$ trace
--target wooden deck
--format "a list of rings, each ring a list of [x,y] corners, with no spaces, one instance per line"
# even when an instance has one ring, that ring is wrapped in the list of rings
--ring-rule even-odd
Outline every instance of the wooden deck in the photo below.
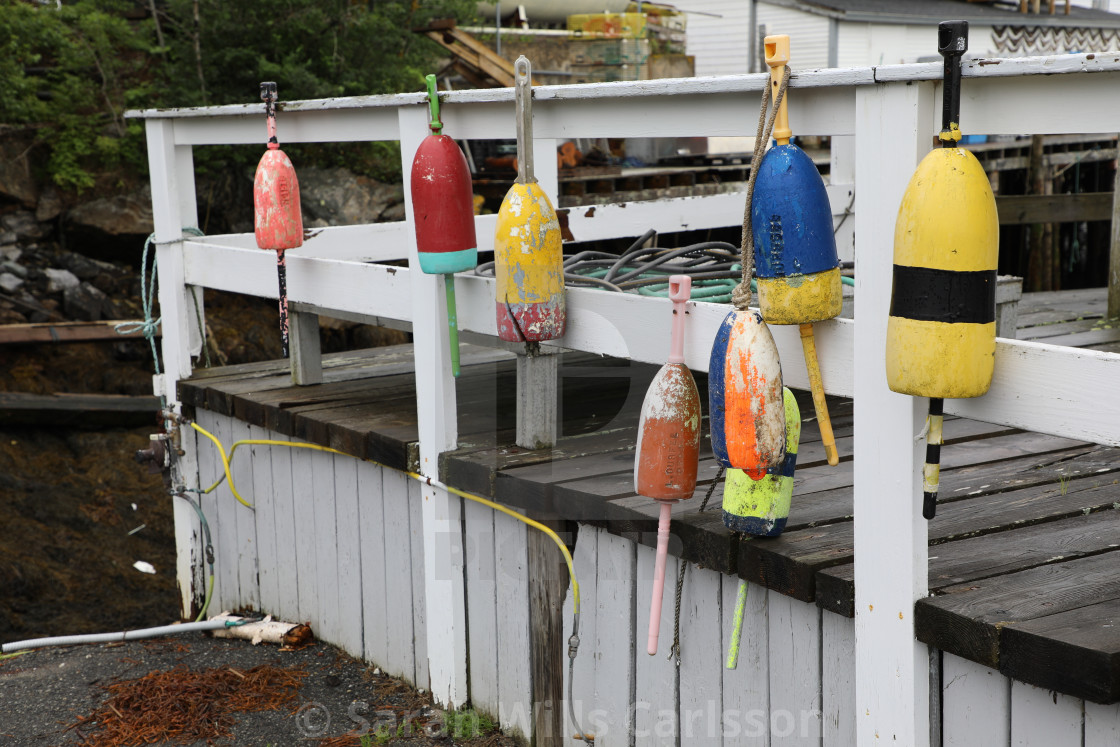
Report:
[[[914,612],[920,641],[995,669],[1011,678],[1099,703],[1120,702],[1120,522],[1111,510],[1120,507],[1120,450],[958,418],[946,418],[939,511],[930,525],[929,598],[919,601]],[[527,511],[533,517],[589,524],[652,547],[656,539],[657,505],[632,491],[633,448],[641,399],[656,367],[580,354],[565,355],[562,363],[563,433],[555,448],[530,452],[513,446],[514,363],[509,354],[464,345],[463,374],[458,381],[459,450],[441,456],[441,478],[449,484]],[[735,575],[850,618],[854,614],[852,490],[852,401],[832,400],[830,412],[842,463],[828,467],[814,417],[804,423],[791,515],[784,535],[774,539],[741,539],[725,529],[720,516],[721,488],[709,449],[702,447],[699,487],[692,500],[675,505],[671,553],[704,567]],[[200,371],[179,386],[182,402],[400,469],[416,467],[418,438],[411,347],[404,346],[324,356],[324,384],[294,388],[281,361]],[[1020,338],[1120,351],[1120,331],[1101,322],[1105,294],[1102,289],[1025,295],[1019,309]],[[807,393],[799,393],[803,413],[813,413]],[[711,489],[706,511],[699,511]]]

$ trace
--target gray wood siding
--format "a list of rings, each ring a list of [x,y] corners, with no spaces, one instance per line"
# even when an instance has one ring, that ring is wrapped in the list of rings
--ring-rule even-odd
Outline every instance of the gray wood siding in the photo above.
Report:
[[[855,744],[855,634],[852,620],[752,584],[748,587],[737,668],[725,669],[739,579],[689,564],[681,601],[680,667],[668,658],[673,639],[677,559],[669,557],[657,656],[645,654],[654,558],[654,549],[590,526],[580,526],[573,556],[581,591],[580,648],[574,671],[574,709],[582,725],[597,735],[597,745],[676,744],[765,746],[815,744],[842,746]],[[238,504],[227,481],[200,499],[214,538],[216,580],[211,612],[248,607],[288,620],[309,622],[319,637],[421,687],[428,688],[420,485],[400,472],[349,457],[307,449],[257,445],[239,447],[231,472],[239,492],[255,509]],[[474,706],[498,717],[506,731],[529,734],[532,715],[529,638],[528,527],[512,518],[466,500],[464,521],[471,697]],[[998,672],[949,654],[940,655],[942,693],[941,744],[1100,747],[1120,743],[1120,705],[1102,706],[1013,681]],[[240,439],[288,441],[287,437],[200,410],[197,421],[229,448]],[[198,454],[198,487],[207,488],[224,472],[214,444],[200,435],[184,442]],[[564,637],[571,636],[571,589],[564,604]],[[564,704],[565,732],[575,733]]]

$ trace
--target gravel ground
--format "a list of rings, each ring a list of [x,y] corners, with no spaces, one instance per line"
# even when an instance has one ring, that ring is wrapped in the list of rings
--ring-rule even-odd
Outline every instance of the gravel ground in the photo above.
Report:
[[[384,675],[332,646],[319,643],[293,652],[265,644],[254,646],[242,640],[213,639],[197,632],[181,636],[144,641],[40,649],[0,661],[1,745],[38,746],[83,744],[97,733],[97,727],[87,719],[109,696],[107,685],[139,678],[149,673],[185,667],[191,670],[234,669],[241,673],[260,665],[272,665],[303,676],[297,696],[290,704],[277,709],[236,714],[230,737],[186,743],[199,747],[206,744],[267,746],[361,744],[360,735],[367,734],[367,744],[509,746],[520,743],[497,732],[485,721],[473,715],[449,718],[429,705],[428,697],[403,682]],[[402,727],[407,721],[413,724],[412,732]],[[184,744],[161,739],[157,744]]]

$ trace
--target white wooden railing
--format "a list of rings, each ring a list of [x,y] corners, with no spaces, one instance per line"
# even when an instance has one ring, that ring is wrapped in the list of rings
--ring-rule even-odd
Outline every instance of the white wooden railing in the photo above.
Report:
[[[888,391],[884,359],[895,215],[909,177],[939,128],[941,64],[800,72],[790,81],[790,120],[796,134],[833,136],[830,197],[837,215],[848,206],[848,191],[855,184],[854,235],[841,236],[841,256],[856,261],[857,315],[816,325],[820,364],[827,392],[854,398],[857,711],[858,743],[929,744],[928,651],[914,640],[913,602],[927,594],[927,527],[919,511],[922,444],[913,438],[923,426],[926,402]],[[158,257],[165,371],[155,387],[174,401],[175,382],[191,374],[191,355],[200,349],[191,285],[276,298],[275,257],[256,248],[252,234],[183,239],[182,228],[197,224],[191,148],[195,145],[264,143],[265,127],[262,104],[130,113],[146,120]],[[287,256],[289,299],[316,311],[410,322],[414,331],[422,473],[437,477],[437,456],[456,445],[455,391],[448,363],[442,279],[377,262],[415,256],[408,183],[405,222],[324,228]],[[556,143],[568,138],[752,136],[765,75],[737,76],[535,88],[534,131],[538,179],[556,200]],[[979,420],[1120,446],[1120,356],[1000,338],[991,392],[975,400],[946,400],[946,411]],[[966,134],[1114,133],[1120,130],[1120,56],[1087,54],[1011,60],[966,61],[960,119]],[[462,703],[467,683],[462,568],[439,567],[460,520],[458,504],[437,488],[423,488],[429,665],[433,692],[440,698]],[[413,155],[428,129],[423,93],[285,103],[279,117],[280,143],[399,140],[406,181]],[[659,364],[668,355],[661,300],[571,287],[567,292],[569,323],[562,347]],[[662,232],[740,224],[744,195],[723,195],[570,210],[568,224],[576,240],[637,236],[650,227]],[[443,94],[445,133],[466,140],[514,137],[513,91],[506,88]],[[493,280],[462,274],[457,279],[460,329],[486,336],[496,335]],[[727,306],[692,303],[685,362],[696,371],[707,370],[710,345]],[[774,327],[787,385],[808,388],[797,329]],[[476,219],[481,251],[492,247],[495,216]],[[189,555],[180,554],[179,578],[190,579]]]

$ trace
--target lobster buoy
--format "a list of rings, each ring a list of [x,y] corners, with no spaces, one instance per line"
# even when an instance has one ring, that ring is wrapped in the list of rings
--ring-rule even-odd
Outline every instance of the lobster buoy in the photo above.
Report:
[[[280,149],[276,133],[276,116],[277,86],[275,82],[261,82],[261,97],[265,104],[267,133],[267,149],[258,163],[254,179],[254,232],[258,248],[277,251],[280,325],[283,357],[289,358],[289,333],[285,251],[303,245],[303,229],[298,180],[292,163],[287,155]]]
[[[788,519],[792,498],[794,474],[801,431],[801,418],[798,404],[793,394],[788,388],[783,388],[786,432],[785,455],[780,467],[769,469],[761,480],[753,480],[740,470],[730,469],[726,472],[722,507],[724,524],[732,531],[755,536],[773,537],[781,534]]]
[[[787,102],[784,95],[777,109],[773,134],[777,144],[768,150],[758,166],[751,206],[759,305],[762,317],[768,324],[799,325],[812,394],[828,462],[832,465],[839,463],[817,357],[812,323],[838,316],[842,307],[842,285],[830,206],[823,181],[815,165],[803,150],[789,141],[792,134],[788,124]],[[790,40],[788,35],[775,35],[764,38],[766,61],[771,71],[771,85],[776,95],[781,85],[790,54]]]
[[[759,314],[752,310],[733,310],[725,317],[718,330],[712,349],[709,366],[709,412],[712,448],[717,463],[725,468],[741,470],[752,479],[761,480],[770,468],[779,466],[784,458],[785,437],[782,373],[777,349],[769,329]]]
[[[528,58],[521,55],[515,63],[515,100],[517,115],[517,179],[508,191],[499,210],[495,240],[496,310],[498,337],[508,342],[539,342],[563,337],[566,323],[562,242],[558,217],[547,195],[535,179],[532,146],[531,68]]]
[[[474,204],[471,178],[465,156],[455,140],[443,134],[435,76],[430,74],[426,78],[431,116],[430,133],[421,143],[414,157],[411,173],[411,190],[419,265],[422,272],[429,274],[442,274],[445,280],[452,373],[458,377],[460,366],[454,273],[474,269],[477,264],[477,246],[474,218]]]
[[[895,227],[893,284],[886,343],[886,368],[888,385],[894,392],[930,398],[930,424],[923,484],[925,517],[934,517],[939,473],[942,399],[979,397],[990,389],[994,366],[995,340],[995,295],[998,260],[998,219],[994,197],[986,173],[972,153],[959,147],[960,59],[967,47],[967,21],[946,21],[939,25],[939,51],[945,58],[942,148],[931,151],[919,164],[903,196]]]
[[[685,366],[683,353],[684,319],[691,288],[691,279],[683,274],[669,278],[669,297],[673,304],[670,351],[667,363],[662,366],[647,390],[641,411],[635,455],[634,479],[636,493],[660,501],[660,509],[654,583],[650,616],[648,652],[652,656],[657,650],[672,503],[692,497],[697,481],[701,411],[699,396],[691,371]]]

